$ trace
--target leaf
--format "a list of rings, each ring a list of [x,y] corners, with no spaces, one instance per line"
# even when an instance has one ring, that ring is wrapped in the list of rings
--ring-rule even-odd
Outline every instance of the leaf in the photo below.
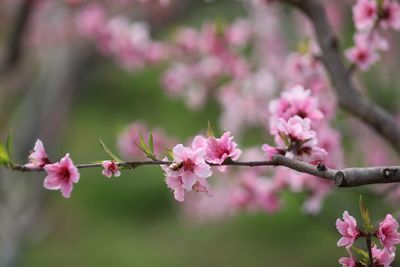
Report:
[[[10,159],[6,149],[2,143],[0,143],[0,164],[3,165],[8,166],[10,163]]]
[[[114,161],[118,162],[122,162],[122,160],[115,155],[102,140],[99,137],[99,142],[102,148]]]
[[[153,152],[154,147],[153,143],[153,139],[152,134],[150,134],[149,141],[150,144],[148,146],[144,140],[143,136],[142,135],[140,131],[139,133],[139,144],[140,145],[136,144],[141,151],[146,154],[146,155],[149,159],[156,160],[156,157],[154,153]],[[149,147],[150,145],[150,149]]]
[[[208,122],[207,133],[207,137],[213,137],[215,136],[214,131],[210,122],[209,120]]]
[[[151,153],[154,155],[154,146],[153,135],[154,134],[150,133],[149,141],[149,145]]]
[[[13,158],[13,133],[12,129],[10,129],[9,134],[6,141],[6,147],[9,157],[12,162]]]
[[[365,206],[361,195],[360,194],[359,202],[360,210],[362,218],[364,223],[364,227],[366,232],[370,232],[372,231],[374,227],[371,222],[370,215],[368,210]]]
[[[352,248],[354,251],[365,259],[369,259],[368,253],[364,250],[354,246]]]
[[[175,159],[174,158],[172,149],[167,149],[167,153],[171,160]]]

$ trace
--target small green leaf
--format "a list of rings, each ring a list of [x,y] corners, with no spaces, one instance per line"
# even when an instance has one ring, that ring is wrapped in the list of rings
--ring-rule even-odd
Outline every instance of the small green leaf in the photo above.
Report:
[[[372,223],[371,222],[370,215],[368,210],[365,206],[361,195],[360,194],[359,202],[360,210],[362,218],[364,223],[364,227],[366,232],[370,232],[372,231],[374,227]]]
[[[122,162],[122,160],[115,155],[108,147],[100,138],[99,141],[99,142],[102,148],[114,161],[118,162]]]
[[[2,143],[0,143],[0,165],[9,166],[11,162],[8,154],[6,149]]]
[[[12,162],[13,158],[13,132],[11,128],[10,131],[6,141],[6,147],[9,157]]]
[[[154,134],[150,133],[149,142],[150,151],[154,156],[154,146],[153,135]]]
[[[214,137],[215,135],[214,131],[210,122],[209,120],[208,122],[207,133],[207,137]]]
[[[167,153],[171,160],[175,159],[174,158],[172,149],[167,149]]]
[[[367,252],[364,250],[354,246],[351,248],[358,254],[363,257],[363,258],[368,260],[369,257]]]

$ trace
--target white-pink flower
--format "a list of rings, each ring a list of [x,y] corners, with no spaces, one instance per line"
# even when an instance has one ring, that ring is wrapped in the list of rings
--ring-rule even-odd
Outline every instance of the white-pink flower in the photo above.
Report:
[[[319,108],[318,98],[311,96],[311,90],[306,90],[302,85],[298,85],[287,91],[283,92],[280,99],[274,100],[270,102],[269,108],[272,118],[271,120],[273,121],[279,118],[287,120],[296,115],[302,118],[308,118],[312,121],[316,122],[322,119],[324,116],[322,112]]]
[[[275,136],[275,141],[278,146],[278,149],[286,151],[285,157],[295,158],[303,160],[307,162],[314,162],[324,160],[327,155],[326,151],[318,146],[318,142],[316,136],[316,132],[311,129],[311,121],[308,117],[304,119],[296,115],[287,121],[283,119],[278,119],[275,123],[271,125],[271,134]]]
[[[205,148],[205,160],[210,163],[217,164],[221,165],[226,159],[237,160],[241,154],[241,150],[237,148],[237,144],[233,141],[233,137],[230,132],[226,132],[219,138],[211,137],[205,138],[202,136],[198,136],[194,139],[193,144],[195,148]],[[218,168],[222,171],[225,171],[226,166],[221,166]]]
[[[111,178],[113,174],[115,177],[119,177],[121,174],[119,167],[116,163],[116,162],[111,160],[107,160],[102,162],[103,169],[102,174],[107,177]]]
[[[390,267],[390,264],[394,261],[395,257],[395,252],[393,251],[391,251],[385,248],[383,249],[378,249],[376,245],[372,247],[372,254],[374,261],[374,266],[385,267]]]
[[[78,170],[71,159],[68,153],[58,162],[53,164],[48,164],[43,167],[47,174],[44,180],[44,187],[49,190],[60,190],[64,198],[69,198],[73,189],[73,184],[78,182],[80,177]]]
[[[177,144],[173,149],[173,153],[174,163],[169,166],[162,166],[165,173],[167,186],[174,191],[175,200],[184,201],[184,197],[185,191],[190,191],[194,190],[198,192],[203,192],[208,193],[209,189],[208,183],[206,179],[212,174],[210,167],[205,161],[204,157],[205,155],[205,148],[192,148],[186,147],[181,144]]]
[[[382,244],[385,248],[392,251],[395,249],[395,245],[400,243],[400,234],[398,231],[399,225],[397,221],[395,220],[391,214],[387,214],[385,218],[379,225],[378,231],[377,232],[377,236]]]
[[[370,30],[374,25],[378,17],[378,11],[377,4],[375,0],[358,0],[356,4],[352,9],[354,22],[357,29],[358,30]]]
[[[355,218],[350,215],[349,215],[347,211],[346,210],[343,214],[343,220],[339,219],[337,219],[336,223],[336,227],[339,232],[342,236],[336,245],[341,246],[345,246],[346,248],[350,248],[353,244],[356,239],[360,236],[360,232],[358,228],[357,227],[357,223]]]
[[[24,167],[33,168],[41,168],[45,166],[46,164],[50,164],[51,163],[45,150],[42,141],[38,139],[36,142],[32,152],[31,153],[28,157],[28,163],[24,165],[26,166]]]

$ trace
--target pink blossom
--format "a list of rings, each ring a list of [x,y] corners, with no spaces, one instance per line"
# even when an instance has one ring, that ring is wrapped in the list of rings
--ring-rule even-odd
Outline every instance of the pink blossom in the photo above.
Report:
[[[350,248],[353,244],[356,239],[360,236],[360,232],[357,227],[357,223],[355,219],[355,218],[350,215],[349,215],[347,211],[346,210],[343,214],[343,220],[339,219],[337,219],[336,223],[336,227],[339,232],[342,236],[336,245],[341,246],[346,246],[346,248]]]
[[[384,220],[379,224],[379,228],[377,234],[377,236],[380,240],[382,244],[386,249],[390,250],[394,250],[394,246],[400,243],[400,234],[398,231],[399,225],[397,221],[395,220],[391,214],[387,214]]]
[[[271,146],[267,144],[264,144],[262,147],[262,149],[265,153],[268,161],[271,161],[275,155],[281,154],[282,151],[277,148]]]
[[[394,261],[395,257],[395,252],[387,249],[386,248],[382,249],[378,249],[376,245],[372,247],[372,254],[374,261],[375,266],[390,267],[390,264]]]
[[[162,166],[165,173],[167,186],[174,191],[175,200],[184,201],[184,197],[185,191],[190,191],[194,190],[198,192],[202,192],[209,193],[209,186],[206,179],[212,174],[210,167],[204,160],[205,152],[204,148],[193,148],[186,147],[181,144],[177,144],[173,149],[174,164],[167,166]]]
[[[46,164],[50,164],[51,163],[45,151],[42,141],[38,139],[35,144],[34,148],[30,155],[28,157],[28,161],[29,161],[25,166],[29,168],[41,168],[45,166]]]
[[[395,29],[393,30],[399,31],[400,29],[400,5],[397,1],[393,0],[384,0],[382,8],[382,13],[380,17],[380,26],[385,29],[390,28]]]
[[[271,101],[269,107],[270,113],[271,111],[272,120],[276,120],[278,118],[282,118],[287,120],[296,115],[302,118],[307,118],[313,121],[317,121],[321,120],[324,116],[319,107],[318,101],[316,97],[311,96],[311,90],[306,90],[303,86],[297,85],[290,90],[282,93],[280,99]]]
[[[343,257],[339,259],[339,264],[343,265],[341,266],[344,267],[357,267],[357,261],[354,257],[350,256],[352,257]]]
[[[346,58],[351,62],[357,65],[360,69],[360,70],[364,71],[368,70],[370,66],[377,62],[379,59],[379,55],[371,47],[366,45],[356,44],[356,46],[346,50],[345,53]]]
[[[250,38],[251,32],[251,26],[248,21],[247,21],[243,19],[235,21],[226,31],[225,36],[228,44],[236,46],[241,47],[245,46],[248,42]]]
[[[377,9],[377,5],[375,0],[358,0],[355,6],[353,6],[353,17],[355,25],[358,30],[370,30],[374,25],[378,17]]]
[[[278,146],[278,148],[286,151],[285,156],[300,159],[309,162],[314,162],[320,160],[324,160],[327,155],[325,150],[317,146],[318,142],[316,138],[316,132],[310,129],[311,120],[308,118],[303,119],[296,115],[287,121],[283,119],[278,119],[271,127],[271,132],[275,137],[275,141]]]
[[[80,177],[78,170],[71,159],[68,153],[58,162],[53,164],[48,164],[43,167],[47,174],[44,181],[44,187],[49,190],[60,190],[64,198],[69,198],[71,193],[73,189],[73,184],[78,182]]]
[[[118,166],[115,161],[112,161],[108,160],[102,162],[103,169],[102,174],[107,177],[111,178],[112,175],[116,176],[114,177],[118,177],[122,174],[121,173]]]
[[[320,92],[327,88],[329,83],[322,65],[320,61],[311,53],[306,54],[292,53],[287,57],[285,64],[284,75],[286,84],[289,88],[300,84],[310,89],[314,92]]]
[[[255,211],[262,210],[268,213],[274,213],[278,211],[281,207],[280,200],[276,191],[274,185],[271,181],[266,179],[262,177],[259,177],[249,172],[244,172],[240,180],[239,186],[232,191],[231,196],[231,203],[235,209],[245,209],[251,211]]]
[[[88,37],[95,38],[100,34],[103,27],[105,23],[105,11],[103,7],[97,3],[93,3],[85,8],[79,12],[76,18],[77,31],[81,34]]]
[[[205,155],[205,159],[207,162],[221,165],[226,159],[236,160],[241,156],[241,150],[237,148],[237,144],[233,141],[233,137],[230,132],[225,132],[220,138],[210,137],[206,139]],[[225,171],[226,166],[221,166],[220,169],[221,171]],[[196,146],[198,146],[199,139],[195,140]]]
[[[366,32],[368,33],[360,32],[356,33],[354,37],[355,44],[359,46],[370,47],[371,49],[384,51],[389,49],[389,45],[387,40],[380,35],[377,31],[374,31],[370,32]]]

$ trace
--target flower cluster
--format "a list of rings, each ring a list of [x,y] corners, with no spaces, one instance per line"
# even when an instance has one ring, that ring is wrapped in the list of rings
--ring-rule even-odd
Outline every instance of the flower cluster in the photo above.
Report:
[[[162,166],[165,173],[167,186],[174,191],[175,200],[184,201],[185,191],[191,191],[204,192],[210,194],[208,181],[206,179],[212,175],[210,164],[220,165],[227,160],[234,160],[238,159],[241,153],[229,132],[225,132],[221,138],[197,136],[194,139],[190,147],[186,147],[181,144],[176,145],[172,150],[172,154],[174,162],[168,166]],[[224,171],[223,167],[220,171]]]
[[[244,20],[238,20],[230,25],[226,25],[215,23],[205,23],[200,30],[186,27],[179,30],[171,47],[169,52],[174,56],[174,61],[164,75],[162,81],[164,87],[169,95],[173,97],[182,96],[186,99],[188,106],[192,108],[197,108],[203,105],[206,98],[210,91],[219,85],[220,81],[227,78],[240,78],[245,76],[249,73],[249,68],[247,62],[243,57],[240,52],[247,44],[251,33],[251,29],[248,22]]]
[[[95,40],[101,52],[112,57],[121,65],[128,69],[138,69],[152,63],[160,62],[168,57],[168,50],[163,44],[154,41],[150,38],[147,24],[143,22],[130,22],[127,17],[117,16],[110,18],[107,17],[105,9],[99,4],[93,3],[80,11],[76,18],[77,31],[83,36]]]
[[[390,28],[397,31],[400,31],[400,4],[395,0],[358,0],[353,9],[353,17],[357,32],[354,37],[355,46],[346,51],[346,57],[361,70],[365,72],[368,68],[380,59],[378,52],[389,48],[389,45],[386,39],[382,37],[379,31],[381,29],[385,30]]]
[[[342,219],[337,219],[336,224],[337,229],[342,236],[336,245],[346,247],[350,255],[347,257],[340,258],[339,263],[344,267],[352,267],[363,266],[360,262],[373,262],[373,266],[377,266],[390,267],[390,264],[394,261],[395,257],[396,245],[400,243],[400,233],[398,232],[399,224],[393,217],[391,214],[387,214],[384,220],[380,222],[378,228],[374,229],[372,225],[367,227],[371,228],[364,231],[358,228],[356,219],[350,215],[347,211],[345,211]],[[367,250],[370,250],[373,259],[369,259],[369,256],[363,259],[359,259],[350,253],[350,248],[354,246],[354,242],[361,237],[371,240],[372,237],[376,237],[379,241],[382,247],[380,249],[376,244],[372,245],[371,241],[367,241]],[[366,253],[360,253],[360,255],[369,255]],[[367,222],[367,226],[371,223]]]

